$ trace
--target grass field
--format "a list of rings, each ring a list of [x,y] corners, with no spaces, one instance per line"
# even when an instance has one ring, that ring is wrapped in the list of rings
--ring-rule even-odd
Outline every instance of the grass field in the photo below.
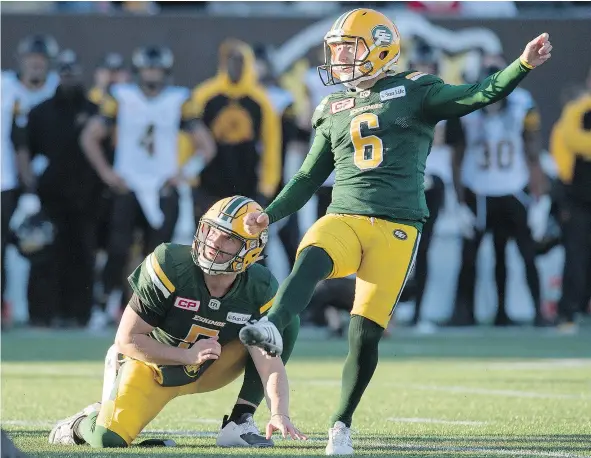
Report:
[[[403,331],[382,343],[378,370],[355,416],[353,438],[357,456],[441,457],[591,457],[591,358],[591,333],[587,327],[578,336],[562,336],[546,331],[480,329],[419,336]],[[100,398],[102,379],[102,359],[112,336],[94,336],[81,332],[52,332],[17,330],[2,335],[2,427],[8,431],[18,447],[34,457],[134,457],[165,456],[173,458],[204,456],[324,456],[328,417],[338,401],[340,373],[347,349],[346,342],[301,338],[288,368],[291,384],[292,416],[297,425],[311,438],[307,443],[276,439],[276,448],[269,450],[227,450],[214,447],[215,436],[223,415],[231,409],[239,387],[238,381],[220,392],[176,399],[149,425],[141,437],[174,438],[178,448],[148,448],[134,447],[124,450],[94,450],[86,446],[63,448],[47,445],[47,436],[55,420],[68,416]],[[266,409],[260,409],[255,418],[261,427],[267,417]]]

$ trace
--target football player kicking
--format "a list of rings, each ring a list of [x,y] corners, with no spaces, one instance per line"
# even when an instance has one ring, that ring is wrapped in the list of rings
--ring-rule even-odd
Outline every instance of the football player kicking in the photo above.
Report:
[[[269,270],[256,262],[267,241],[267,231],[263,230],[253,237],[244,232],[244,219],[246,214],[263,210],[254,200],[235,195],[213,205],[201,219],[192,245],[164,244],[158,246],[128,278],[134,293],[125,310],[112,347],[107,357],[102,402],[93,404],[73,416],[58,422],[50,433],[49,443],[62,445],[87,443],[94,447],[127,447],[170,400],[178,396],[217,390],[232,382],[244,371],[244,381],[231,415],[224,418],[217,440],[218,446],[241,446],[264,447],[273,446],[271,436],[276,430],[295,439],[306,439],[291,422],[289,415],[289,389],[284,364],[289,358],[299,330],[299,320],[291,321],[282,336],[285,346],[282,359],[269,357],[257,347],[245,348],[238,339],[239,330],[251,319],[260,319],[272,305],[278,284]],[[255,410],[265,395],[272,414],[265,435],[261,435],[252,418]],[[117,369],[119,352],[125,357]]]
[[[300,170],[264,212],[253,212],[245,218],[247,232],[255,235],[268,226],[300,209],[335,168],[336,178],[328,214],[316,222],[305,235],[298,249],[298,257],[291,274],[281,286],[268,316],[240,330],[240,338],[244,344],[259,346],[272,355],[280,355],[283,347],[280,333],[308,304],[317,283],[326,278],[340,278],[357,272],[355,297],[349,329],[349,351],[343,371],[340,404],[332,417],[326,455],[346,455],[354,453],[349,431],[353,414],[375,370],[378,360],[378,344],[413,266],[422,226],[428,215],[424,193],[424,172],[426,159],[431,147],[435,125],[441,120],[462,116],[506,97],[530,71],[550,58],[551,45],[546,32],[527,44],[521,56],[507,67],[475,85],[448,85],[436,76],[414,71],[398,73],[392,71],[400,53],[400,38],[397,28],[385,15],[370,9],[356,9],[340,16],[325,37],[326,61],[318,70],[325,84],[344,83],[347,89],[328,96],[318,105],[312,120],[316,132],[313,144]]]

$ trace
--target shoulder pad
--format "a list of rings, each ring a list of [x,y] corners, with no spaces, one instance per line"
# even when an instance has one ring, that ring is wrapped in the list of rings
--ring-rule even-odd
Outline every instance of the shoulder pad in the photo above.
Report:
[[[442,79],[434,75],[416,71],[409,71],[402,75],[406,80],[414,82],[420,86],[429,85],[437,83],[442,83],[443,81]]]
[[[154,276],[153,280],[157,281],[166,288],[170,295],[175,292],[176,288],[174,283],[176,280],[174,275],[174,263],[171,262],[169,244],[165,243],[157,246],[153,253],[147,257],[146,261],[148,264],[147,266],[151,276]]]
[[[316,108],[313,114],[312,119],[312,124],[315,129],[317,127],[316,126],[321,124],[324,117],[325,116],[326,108],[328,104],[331,95],[327,95],[329,96],[324,97],[320,103]]]
[[[114,118],[117,116],[118,108],[118,103],[114,97],[106,93],[102,99],[99,111],[101,115],[107,118]]]
[[[325,118],[330,114],[330,108],[332,103],[338,101],[339,98],[344,97],[353,97],[346,94],[342,91],[338,91],[330,94],[323,98],[319,105],[317,107],[313,115],[312,120],[312,124],[314,128],[318,127],[323,123]]]

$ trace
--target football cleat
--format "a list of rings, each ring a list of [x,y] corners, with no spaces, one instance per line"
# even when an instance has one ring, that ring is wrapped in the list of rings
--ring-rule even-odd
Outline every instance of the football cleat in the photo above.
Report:
[[[253,324],[247,324],[239,331],[239,338],[244,345],[251,346],[256,346],[263,349],[268,354],[273,357],[281,355],[283,348],[282,338],[277,328],[273,323],[269,321],[267,317],[263,317],[258,321]]]
[[[224,416],[221,429],[216,440],[216,444],[221,447],[274,447],[274,441],[266,439],[265,435],[261,435],[255,423],[252,415],[248,413],[244,413],[237,422],[229,421],[229,416]]]
[[[50,432],[48,443],[56,445],[78,445],[86,443],[75,434],[74,429],[78,421],[86,417],[94,412],[99,412],[101,404],[97,402],[86,407],[86,408],[72,416],[58,422]]]
[[[342,455],[354,455],[353,446],[351,436],[351,430],[343,422],[337,421],[332,428],[330,428],[328,433],[329,437],[325,455],[326,454],[327,456]]]

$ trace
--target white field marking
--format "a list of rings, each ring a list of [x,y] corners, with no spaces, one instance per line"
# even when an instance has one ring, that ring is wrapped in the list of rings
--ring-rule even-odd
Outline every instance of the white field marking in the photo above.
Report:
[[[509,362],[504,362],[490,363],[482,366],[487,369],[498,370],[547,370],[559,368],[562,369],[587,367],[591,367],[591,359],[554,359],[556,360]]]
[[[104,366],[102,365],[95,368],[83,368],[46,366],[42,366],[36,367],[34,371],[36,375],[60,376],[67,377],[85,377],[92,378],[96,377],[102,379],[104,370]],[[26,367],[22,366],[13,367],[3,364],[2,371],[3,375],[16,376],[30,376],[31,372],[30,366]]]
[[[505,449],[497,449],[474,447],[461,447],[433,445],[403,444],[399,444],[380,442],[372,442],[363,448],[379,447],[395,449],[404,449],[434,451],[463,452],[478,452],[498,455],[515,456],[531,456],[559,458],[591,458],[591,455],[584,455],[555,452],[548,452],[529,449],[517,449],[513,450]],[[187,437],[212,438],[218,437],[216,432],[181,430],[157,430],[155,429],[142,431],[141,436],[157,434],[166,436]],[[33,421],[8,420],[2,422],[3,425],[26,426],[52,426],[55,422],[45,421]],[[310,437],[307,442],[321,443],[325,443],[327,439],[321,438]],[[276,435],[275,435],[274,440],[284,440]]]
[[[369,445],[375,447],[397,449],[407,449],[416,450],[435,451],[458,452],[474,452],[498,455],[515,456],[529,456],[544,457],[567,458],[591,458],[591,455],[583,455],[560,452],[551,452],[529,449],[501,449],[478,447],[461,447],[451,446],[431,445],[403,444],[397,444],[376,442]]]
[[[457,386],[420,385],[395,385],[397,386],[401,386],[407,389],[414,389],[430,391],[438,391],[455,393],[470,394],[492,395],[510,397],[532,398],[543,399],[571,399],[582,400],[591,399],[591,396],[582,395],[551,393],[542,393],[513,390],[507,390],[489,389],[469,387]]]
[[[489,424],[489,422],[479,421],[449,420],[429,418],[414,418],[396,417],[387,418],[388,421],[396,422],[413,423],[427,423],[438,424],[457,425],[476,426],[480,426]]]
[[[405,389],[411,389],[427,391],[436,391],[456,393],[469,394],[492,395],[496,396],[515,397],[543,399],[567,399],[586,400],[591,399],[591,396],[582,394],[541,393],[525,391],[492,389],[457,386],[424,385],[389,383],[376,382],[371,384],[373,387],[380,386],[397,387]],[[330,379],[321,380],[290,379],[290,383],[298,383],[315,386],[341,386],[341,380],[328,380]]]
[[[55,425],[56,421],[46,420],[28,421],[30,420],[2,420],[1,422],[2,426],[14,426],[37,427],[51,427]]]

